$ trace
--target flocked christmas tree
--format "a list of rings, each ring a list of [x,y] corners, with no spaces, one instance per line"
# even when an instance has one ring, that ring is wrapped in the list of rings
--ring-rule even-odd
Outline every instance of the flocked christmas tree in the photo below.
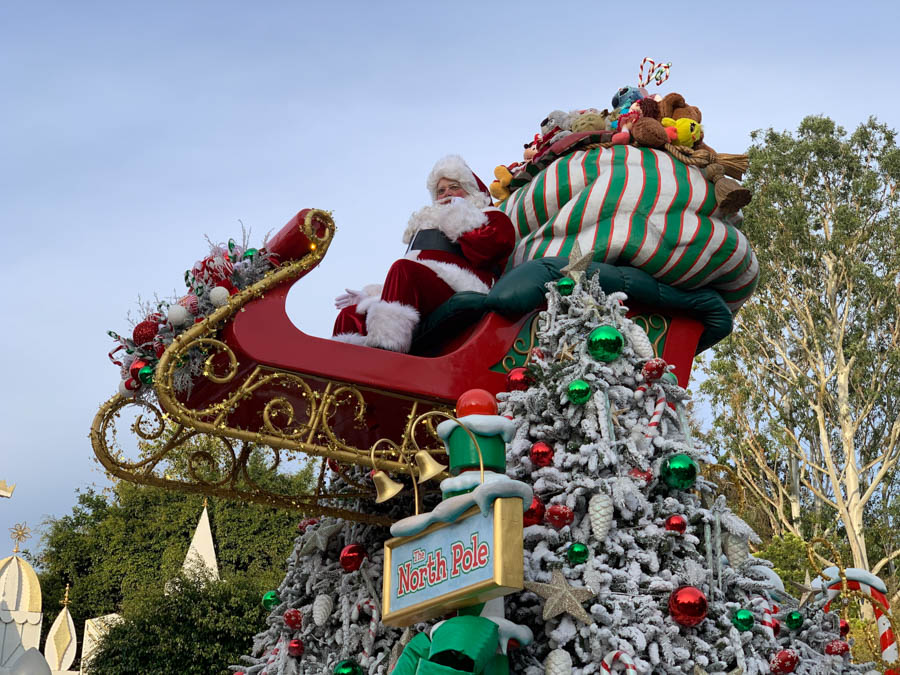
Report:
[[[716,495],[716,485],[701,476],[700,466],[716,460],[701,455],[691,444],[684,408],[686,395],[665,363],[655,357],[645,331],[627,317],[624,294],[605,294],[596,279],[574,273],[548,286],[547,309],[538,316],[537,341],[528,369],[511,372],[512,391],[500,395],[500,412],[512,417],[517,429],[507,452],[508,475],[533,487],[534,498],[524,515],[524,591],[505,597],[506,618],[533,631],[533,642],[510,650],[509,673],[583,675],[619,670],[642,673],[865,673],[871,668],[851,665],[837,615],[823,612],[824,597],[801,604],[789,596],[768,563],[748,555],[756,534]],[[286,577],[273,602],[268,629],[257,637],[255,653],[242,668],[248,674],[341,673],[387,673],[411,636],[430,627],[420,624],[402,632],[379,623],[382,543],[390,536],[385,529],[325,519],[309,527],[298,537]],[[441,672],[486,672],[449,669]],[[395,516],[406,515],[398,504]]]

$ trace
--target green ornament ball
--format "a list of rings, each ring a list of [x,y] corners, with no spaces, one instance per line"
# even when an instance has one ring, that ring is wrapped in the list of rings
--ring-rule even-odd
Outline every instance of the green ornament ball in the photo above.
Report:
[[[141,368],[138,372],[138,376],[141,382],[148,385],[152,383],[153,379],[153,367],[148,365]]]
[[[258,254],[258,250],[254,248],[248,248],[243,254],[243,259],[249,259],[253,257]]]
[[[364,670],[354,659],[347,659],[339,662],[335,667],[333,671],[333,675],[364,675]]]
[[[801,628],[804,622],[804,617],[803,613],[797,610],[794,610],[787,614],[785,621],[786,626],[791,630],[797,630]]]
[[[731,620],[732,624],[740,631],[747,631],[751,629],[755,622],[755,618],[752,612],[747,609],[739,609],[732,615]]]
[[[570,401],[577,405],[581,405],[585,403],[590,399],[591,393],[591,388],[589,384],[583,380],[579,379],[576,379],[569,384],[567,388],[567,395]]]
[[[557,283],[557,290],[561,296],[570,296],[574,290],[575,284],[574,280],[570,278],[566,277],[561,279]]]
[[[625,344],[624,336],[618,329],[610,325],[603,325],[592,330],[587,339],[587,350],[594,359],[608,363],[618,358],[621,354]]]
[[[280,604],[280,599],[276,591],[272,590],[265,593],[262,599],[262,604],[265,609],[270,611],[276,607]]]
[[[662,464],[660,473],[663,480],[670,488],[681,490],[686,490],[691,488],[695,483],[699,470],[697,465],[691,457],[686,454],[681,453],[672,456]]]
[[[589,549],[584,543],[578,542],[574,542],[569,547],[566,553],[568,559],[571,564],[575,565],[583,563],[589,558]]]

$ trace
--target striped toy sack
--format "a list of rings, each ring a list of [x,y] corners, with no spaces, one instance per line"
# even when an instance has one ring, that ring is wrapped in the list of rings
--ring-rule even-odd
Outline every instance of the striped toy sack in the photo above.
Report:
[[[628,146],[582,150],[556,159],[498,206],[510,217],[517,231],[517,245],[510,259],[511,268],[528,260],[553,256],[568,256],[577,240],[583,251],[594,250],[594,261],[635,267],[671,286],[687,290],[708,286],[718,291],[734,313],[755,290],[759,273],[758,262],[745,235],[717,212],[713,187],[698,167],[688,166],[664,151]]]

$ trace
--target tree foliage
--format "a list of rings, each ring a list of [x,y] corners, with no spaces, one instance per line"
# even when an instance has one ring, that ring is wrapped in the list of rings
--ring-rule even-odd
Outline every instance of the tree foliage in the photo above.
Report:
[[[168,594],[161,587],[150,586],[131,596],[123,606],[124,621],[111,627],[90,661],[88,673],[107,675],[169,675],[174,672],[184,675],[228,674],[227,664],[236,663],[241,655],[249,650],[253,633],[265,624],[266,611],[260,604],[260,582],[245,574],[235,576],[226,581],[207,582],[180,576],[170,582]]]
[[[734,335],[717,347],[701,389],[710,399],[715,414],[713,433],[726,458],[735,467],[751,499],[763,510],[771,534],[792,534],[804,539],[823,533],[841,542],[853,565],[878,574],[900,551],[896,472],[900,451],[900,244],[900,157],[895,132],[871,118],[850,134],[826,117],[807,117],[795,133],[768,131],[754,133],[746,182],[755,195],[745,212],[744,229],[755,246],[763,269],[759,290],[737,315]]]
[[[123,613],[126,628],[110,634],[109,641],[133,628],[134,623],[151,619],[150,602],[158,600],[167,582],[178,577],[203,505],[203,497],[130,484],[119,480],[106,495],[91,490],[80,493],[71,514],[45,522],[41,551],[35,559],[44,595],[45,632],[58,613],[66,584],[71,584],[69,609],[75,622],[77,634],[82,636],[84,620],[114,612]],[[256,609],[262,592],[276,587],[283,575],[285,562],[291,550],[298,513],[213,498],[208,504],[220,574],[229,583],[211,590],[202,600],[212,613],[221,612],[249,618],[241,627],[242,644],[229,653],[231,659],[249,650],[251,638],[264,624]],[[173,622],[165,627],[171,640],[193,644],[198,655],[208,647],[192,637],[193,626]],[[270,476],[267,480],[287,481],[298,495],[312,488],[311,465],[295,475]],[[250,463],[260,482],[266,472],[261,458]],[[166,606],[174,615],[186,610],[172,598]],[[226,616],[209,618],[209,627],[228,620]],[[155,672],[143,669],[100,672]],[[201,593],[185,581],[189,593]],[[237,639],[238,632],[233,632],[228,639]],[[177,461],[170,469],[177,472]]]

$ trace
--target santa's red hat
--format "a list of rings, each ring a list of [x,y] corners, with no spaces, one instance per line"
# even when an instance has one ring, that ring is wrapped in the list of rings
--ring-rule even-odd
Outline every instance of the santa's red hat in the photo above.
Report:
[[[437,201],[437,185],[441,177],[456,180],[472,199],[485,202],[479,206],[487,206],[492,203],[489,191],[485,185],[468,166],[460,155],[449,155],[437,161],[427,179],[426,186],[431,196],[433,201]]]

